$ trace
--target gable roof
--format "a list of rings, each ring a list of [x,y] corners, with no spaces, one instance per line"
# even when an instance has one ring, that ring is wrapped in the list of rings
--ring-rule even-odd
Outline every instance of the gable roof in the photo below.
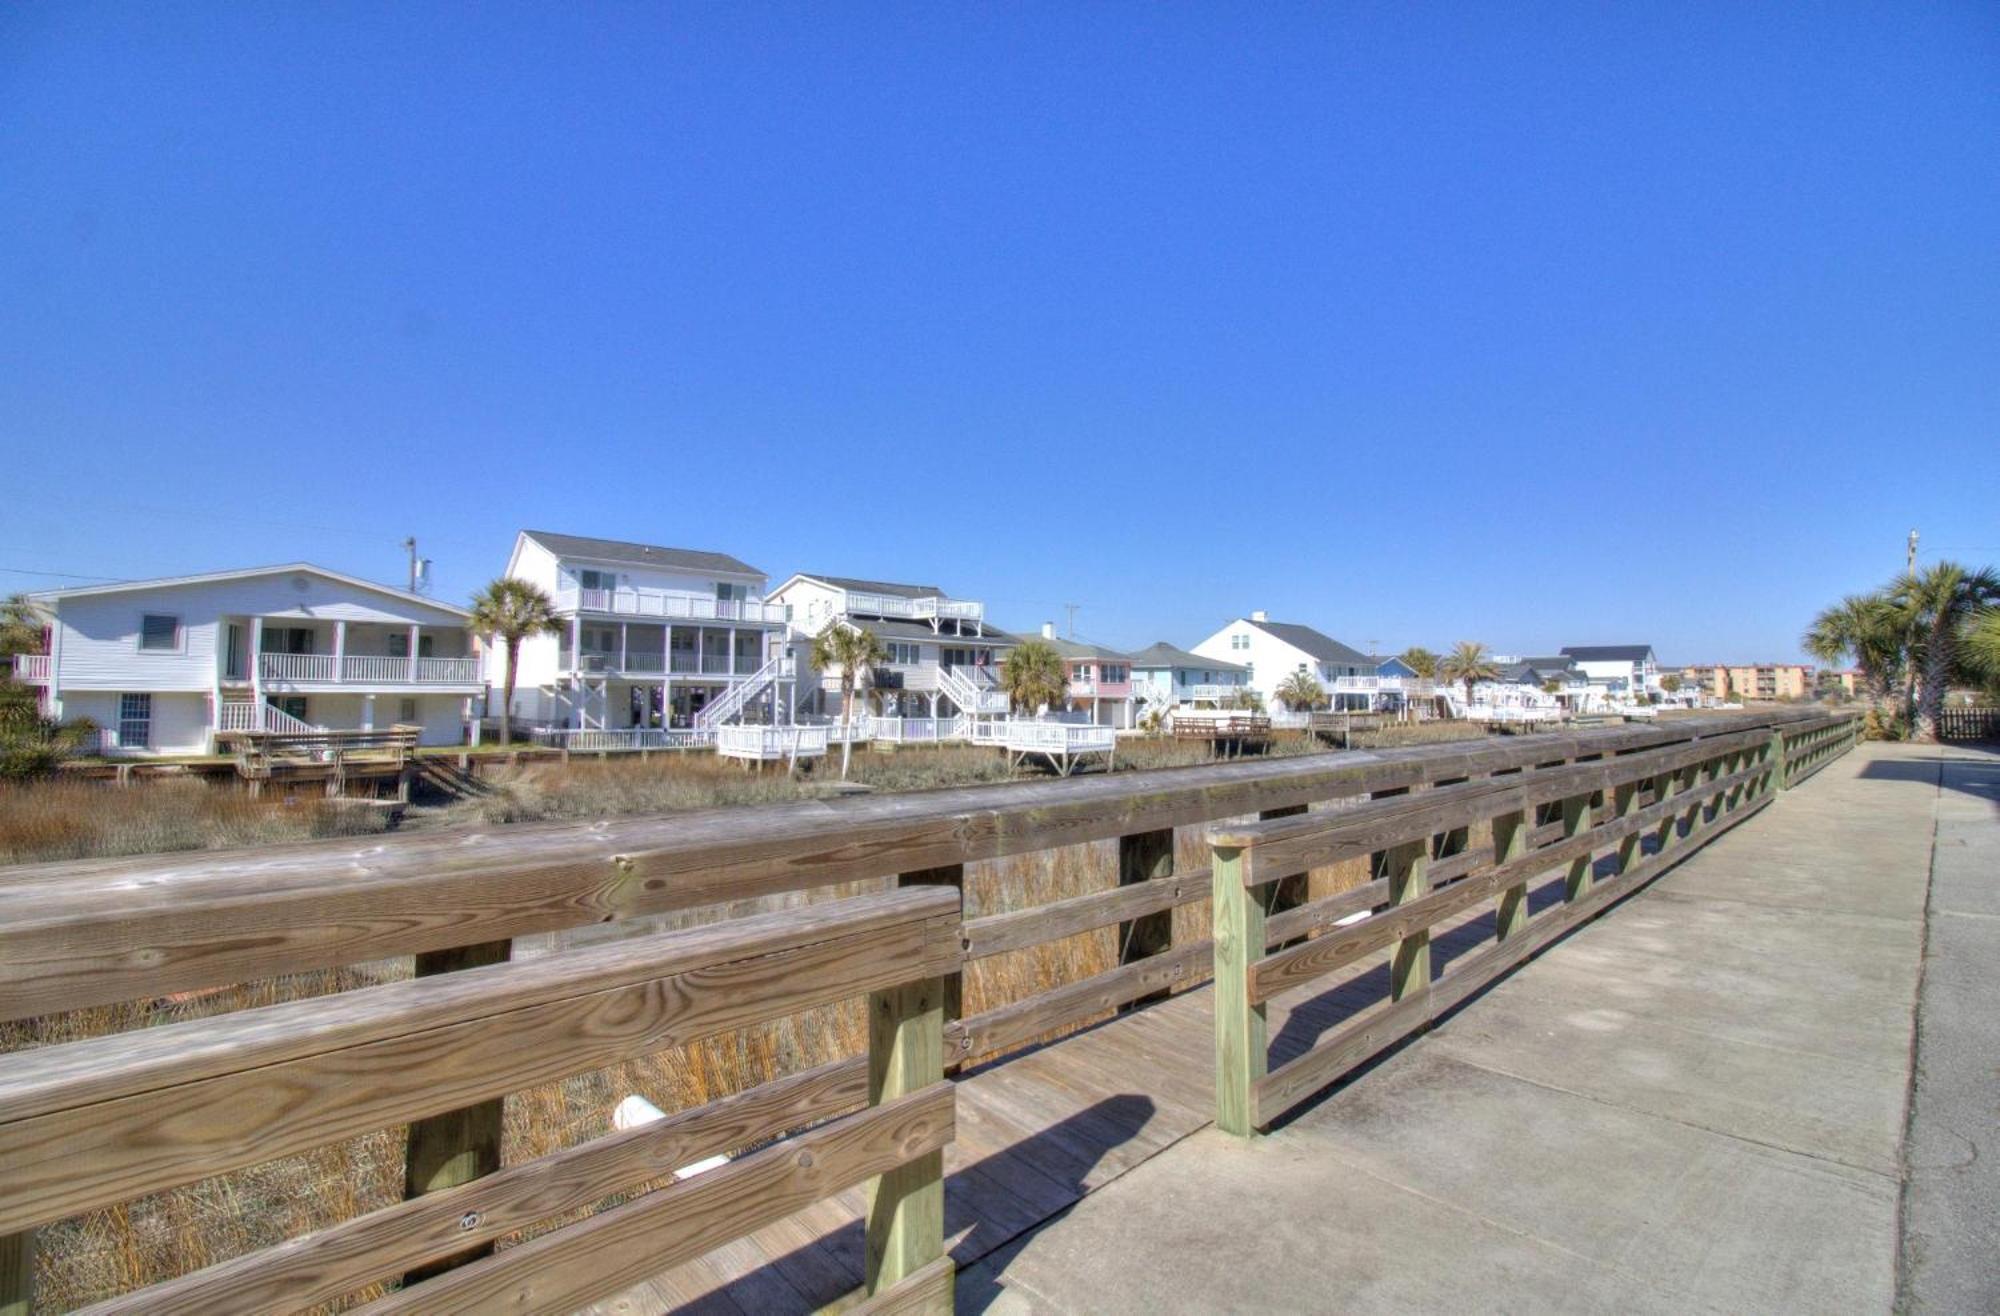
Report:
[[[1399,654],[1382,655],[1378,654],[1370,654],[1368,659],[1375,667],[1378,674],[1386,674],[1386,670],[1393,665],[1401,674],[1414,677],[1417,673],[1402,658]]]
[[[205,584],[283,574],[307,574],[463,618],[471,616],[467,609],[433,598],[304,562],[294,562],[266,566],[39,591],[28,596],[35,601],[59,601],[66,598],[98,596]]]
[[[1192,668],[1206,670],[1239,672],[1247,670],[1241,665],[1219,659],[1207,658],[1179,648],[1165,641],[1160,641],[1130,655],[1132,667],[1140,669]]]
[[[1246,620],[1246,624],[1255,626],[1321,662],[1334,664],[1371,667],[1375,664],[1370,657],[1310,627],[1301,624]]]
[[[1105,646],[1059,638],[1052,638],[1044,641],[1052,646],[1059,654],[1068,659],[1095,659],[1122,662],[1128,661],[1130,655]]]
[[[603,562],[695,572],[765,577],[766,573],[728,554],[698,550],[689,550],[535,530],[523,530],[520,534],[561,557],[580,558]]]
[[[874,634],[883,639],[918,641],[951,648],[984,646],[998,648],[1012,647],[1021,643],[1020,638],[986,623],[980,635],[961,635],[941,634],[933,630],[927,622],[896,619],[849,619],[844,624]]]
[[[1580,662],[1616,662],[1620,661],[1641,662],[1653,653],[1651,645],[1632,645],[1584,646],[1566,646],[1561,651],[1562,655]]]

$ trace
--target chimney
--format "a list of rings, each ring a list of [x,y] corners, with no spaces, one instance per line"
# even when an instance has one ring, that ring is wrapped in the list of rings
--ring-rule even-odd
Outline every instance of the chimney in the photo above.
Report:
[[[1045,621],[1041,626],[1041,635],[1044,640],[1053,640],[1056,636],[1055,628],[1052,621]]]
[[[1255,610],[1250,615],[1250,620],[1257,623],[1264,623],[1268,621],[1268,613],[1264,610]]]

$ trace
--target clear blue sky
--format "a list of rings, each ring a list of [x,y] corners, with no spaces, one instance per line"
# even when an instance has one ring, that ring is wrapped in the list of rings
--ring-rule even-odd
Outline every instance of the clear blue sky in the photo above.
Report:
[[[2000,9],[1990,4],[1540,6],[98,5],[68,1],[0,10],[0,589],[61,583],[23,570],[124,578],[302,558],[395,581],[412,531],[456,600],[497,571],[522,525],[730,551],[780,576],[798,568],[939,582],[1023,630],[1078,603],[1077,633],[1112,644],[1194,640],[1257,606],[1362,645],[1478,639],[1503,652],[1647,639],[1669,660],[1787,657],[1817,604],[1891,575],[1913,524],[1932,551],[2000,561]]]

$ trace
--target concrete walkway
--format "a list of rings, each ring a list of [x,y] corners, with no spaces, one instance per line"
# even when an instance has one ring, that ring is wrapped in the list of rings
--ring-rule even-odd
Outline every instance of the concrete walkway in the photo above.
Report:
[[[1009,1312],[1314,1311],[1888,1311],[1897,1298],[1903,1155],[1939,776],[1937,750],[1863,745],[1600,920],[1559,944],[1447,1021],[1251,1145],[1208,1130],[1173,1146],[961,1275],[960,1310]],[[1965,1183],[1963,1143],[1926,1141],[1921,1117],[1912,1144],[1937,1161],[1912,1177],[1912,1220],[1931,1229],[1919,1251],[1937,1262],[1937,1310],[1992,1310],[1960,1297],[1964,1268],[1992,1270],[1992,1251],[1978,1258],[1977,1184]],[[1940,1037],[1990,1022],[2000,909],[1990,883],[1965,894],[1965,940],[1942,938],[1965,979],[1938,1008],[1970,1011],[1981,981],[1988,1020],[1940,1022]],[[1995,1055],[1990,1037],[1932,1073],[1938,1105],[1992,1129],[1991,1103],[1980,1113],[1977,1068]],[[1947,811],[1966,835],[1965,886],[1992,872],[2000,825],[1989,800],[1963,789],[1970,806]]]

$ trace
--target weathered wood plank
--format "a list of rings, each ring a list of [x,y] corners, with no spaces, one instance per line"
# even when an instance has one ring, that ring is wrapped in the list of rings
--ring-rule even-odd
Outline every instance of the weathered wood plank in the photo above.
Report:
[[[24,1053],[0,1067],[0,1179],[10,1186],[0,1205],[0,1231],[23,1227],[457,1107],[906,980],[916,974],[940,975],[959,963],[953,893],[919,888],[516,963],[410,981]]]
[[[1268,1065],[1267,1008],[1251,996],[1250,966],[1268,944],[1262,893],[1247,886],[1242,877],[1243,850],[1219,844],[1212,849],[1214,869],[1212,931],[1213,944],[1216,1126],[1224,1132],[1247,1137],[1255,1133],[1257,1087]]]
[[[1377,879],[1352,889],[1322,898],[1269,917],[1267,921],[1268,944],[1280,944],[1333,927],[1355,914],[1373,910],[1388,900],[1388,883],[1386,879]]]
[[[753,1145],[819,1119],[846,1113],[867,1100],[867,1062],[857,1057],[779,1079],[667,1117],[657,1123],[612,1134],[505,1169],[465,1185],[416,1198],[92,1307],[84,1316],[211,1316],[220,1311],[299,1310],[326,1303],[411,1266],[581,1208],[714,1155]]]
[[[911,1095],[848,1116],[519,1245],[387,1297],[362,1309],[376,1316],[398,1313],[564,1313],[698,1256],[911,1159],[937,1153],[952,1138],[953,1088],[941,1082]]]
[[[947,1051],[959,1062],[1004,1051],[1132,1002],[1199,979],[1211,960],[1211,945],[1203,941],[1135,961],[976,1015],[947,1028]]]
[[[1118,923],[1150,924],[1150,917],[1179,905],[1207,899],[1210,875],[1205,871],[1170,874],[1140,883],[1058,900],[1039,906],[968,920],[963,929],[968,960],[1019,950]],[[1162,949],[1151,930],[1142,935],[1121,930],[1121,945],[1151,947],[1147,954]]]
[[[908,1275],[888,1289],[868,1297],[845,1309],[844,1316],[948,1316],[953,1310],[955,1267],[950,1256],[942,1256]]]

